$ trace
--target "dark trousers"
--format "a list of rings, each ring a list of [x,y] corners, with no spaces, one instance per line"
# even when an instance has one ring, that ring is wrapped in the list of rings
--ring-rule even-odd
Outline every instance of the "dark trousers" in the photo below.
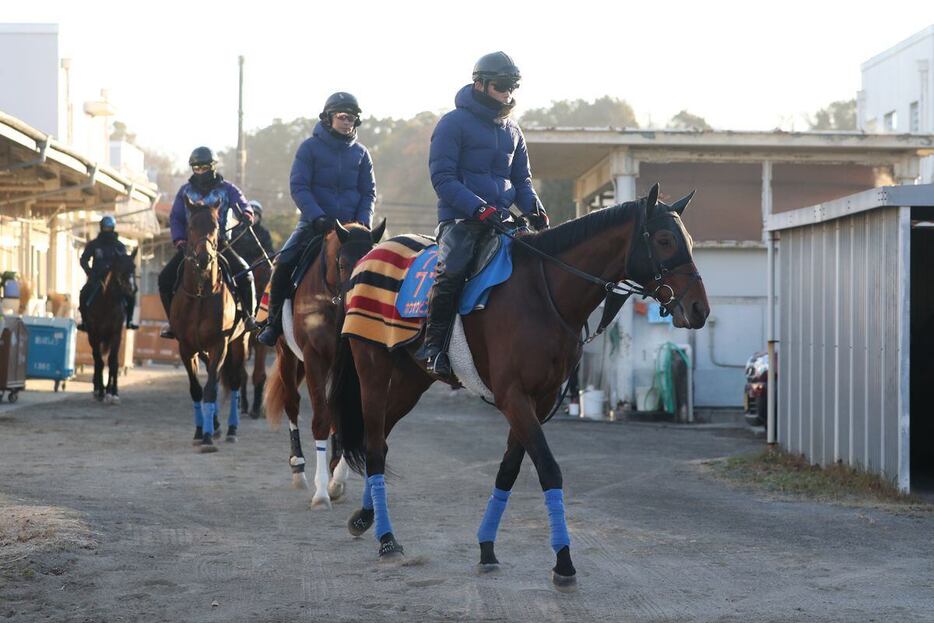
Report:
[[[477,252],[481,244],[496,233],[487,225],[475,220],[464,220],[459,222],[449,221],[441,223],[438,239],[439,251],[435,282],[430,295],[428,320],[426,330],[426,344],[433,348],[445,348],[451,324],[455,316],[459,296],[475,264]]]

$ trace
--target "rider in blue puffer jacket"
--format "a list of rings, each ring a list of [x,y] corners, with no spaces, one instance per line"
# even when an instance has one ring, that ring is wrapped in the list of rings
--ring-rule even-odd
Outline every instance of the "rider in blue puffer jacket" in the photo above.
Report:
[[[433,375],[447,381],[452,375],[449,361],[445,353],[459,295],[475,259],[476,252],[485,238],[495,234],[490,222],[508,219],[508,209],[515,204],[537,230],[547,227],[547,216],[532,185],[529,160],[524,137],[516,122],[508,117],[516,103],[511,93],[519,86],[520,72],[510,57],[501,51],[482,56],[473,68],[473,82],[460,89],[455,98],[456,109],[444,115],[439,121],[432,136],[429,158],[431,180],[438,197],[438,236],[439,252],[435,281],[430,295],[425,340],[416,356]]]
[[[356,129],[361,123],[361,109],[355,97],[347,92],[336,92],[328,98],[311,137],[305,140],[298,148],[290,175],[291,196],[302,214],[297,227],[285,243],[277,260],[270,283],[269,314],[266,325],[257,338],[263,344],[273,347],[282,333],[281,318],[282,305],[292,288],[292,274],[305,250],[312,246],[317,248],[323,238],[338,223],[357,222],[370,228],[373,215],[376,194],[372,160],[367,148],[357,141]]]

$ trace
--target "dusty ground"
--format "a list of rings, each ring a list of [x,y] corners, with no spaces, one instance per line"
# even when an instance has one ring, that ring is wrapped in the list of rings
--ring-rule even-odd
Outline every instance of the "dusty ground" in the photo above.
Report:
[[[384,568],[377,565],[373,535],[353,540],[343,524],[359,500],[361,480],[350,481],[351,499],[330,511],[309,511],[306,497],[290,488],[286,431],[270,432],[264,423],[245,419],[240,442],[212,455],[194,454],[189,443],[191,417],[185,382],[179,374],[161,374],[125,389],[120,407],[102,407],[85,394],[0,414],[0,505],[60,507],[63,517],[81,518],[93,546],[64,542],[14,561],[0,559],[0,620],[21,621],[396,621],[453,620],[550,621],[930,621],[934,607],[934,521],[932,513],[902,513],[767,498],[725,485],[697,468],[700,460],[753,450],[762,443],[741,430],[558,420],[548,424],[547,433],[564,473],[573,553],[581,590],[566,596],[550,587],[551,554],[542,495],[530,464],[526,462],[503,522],[497,549],[505,569],[498,576],[475,576],[478,553],[474,535],[505,443],[503,419],[476,398],[434,390],[396,430],[391,440],[390,463],[399,476],[388,483],[394,528],[409,557],[406,567]]]

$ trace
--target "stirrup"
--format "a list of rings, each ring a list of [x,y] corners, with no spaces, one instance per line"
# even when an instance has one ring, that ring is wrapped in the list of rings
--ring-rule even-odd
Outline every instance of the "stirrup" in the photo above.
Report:
[[[169,339],[177,339],[177,337],[174,333],[169,325],[166,325],[160,332],[160,338]]]

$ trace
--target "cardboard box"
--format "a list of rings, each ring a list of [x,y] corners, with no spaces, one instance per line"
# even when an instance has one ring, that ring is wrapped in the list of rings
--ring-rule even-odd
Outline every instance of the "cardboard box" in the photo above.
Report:
[[[165,323],[167,320],[160,298],[158,294],[140,295],[140,311],[139,315],[141,322],[148,321],[160,322]]]
[[[132,368],[134,364],[134,359],[133,355],[135,346],[135,338],[134,331],[127,331],[124,327],[122,335],[118,362],[120,368]],[[76,343],[76,354],[75,361],[76,365],[93,367],[94,364],[92,350],[86,333],[82,332],[78,332]],[[107,360],[105,356],[105,367]]]

